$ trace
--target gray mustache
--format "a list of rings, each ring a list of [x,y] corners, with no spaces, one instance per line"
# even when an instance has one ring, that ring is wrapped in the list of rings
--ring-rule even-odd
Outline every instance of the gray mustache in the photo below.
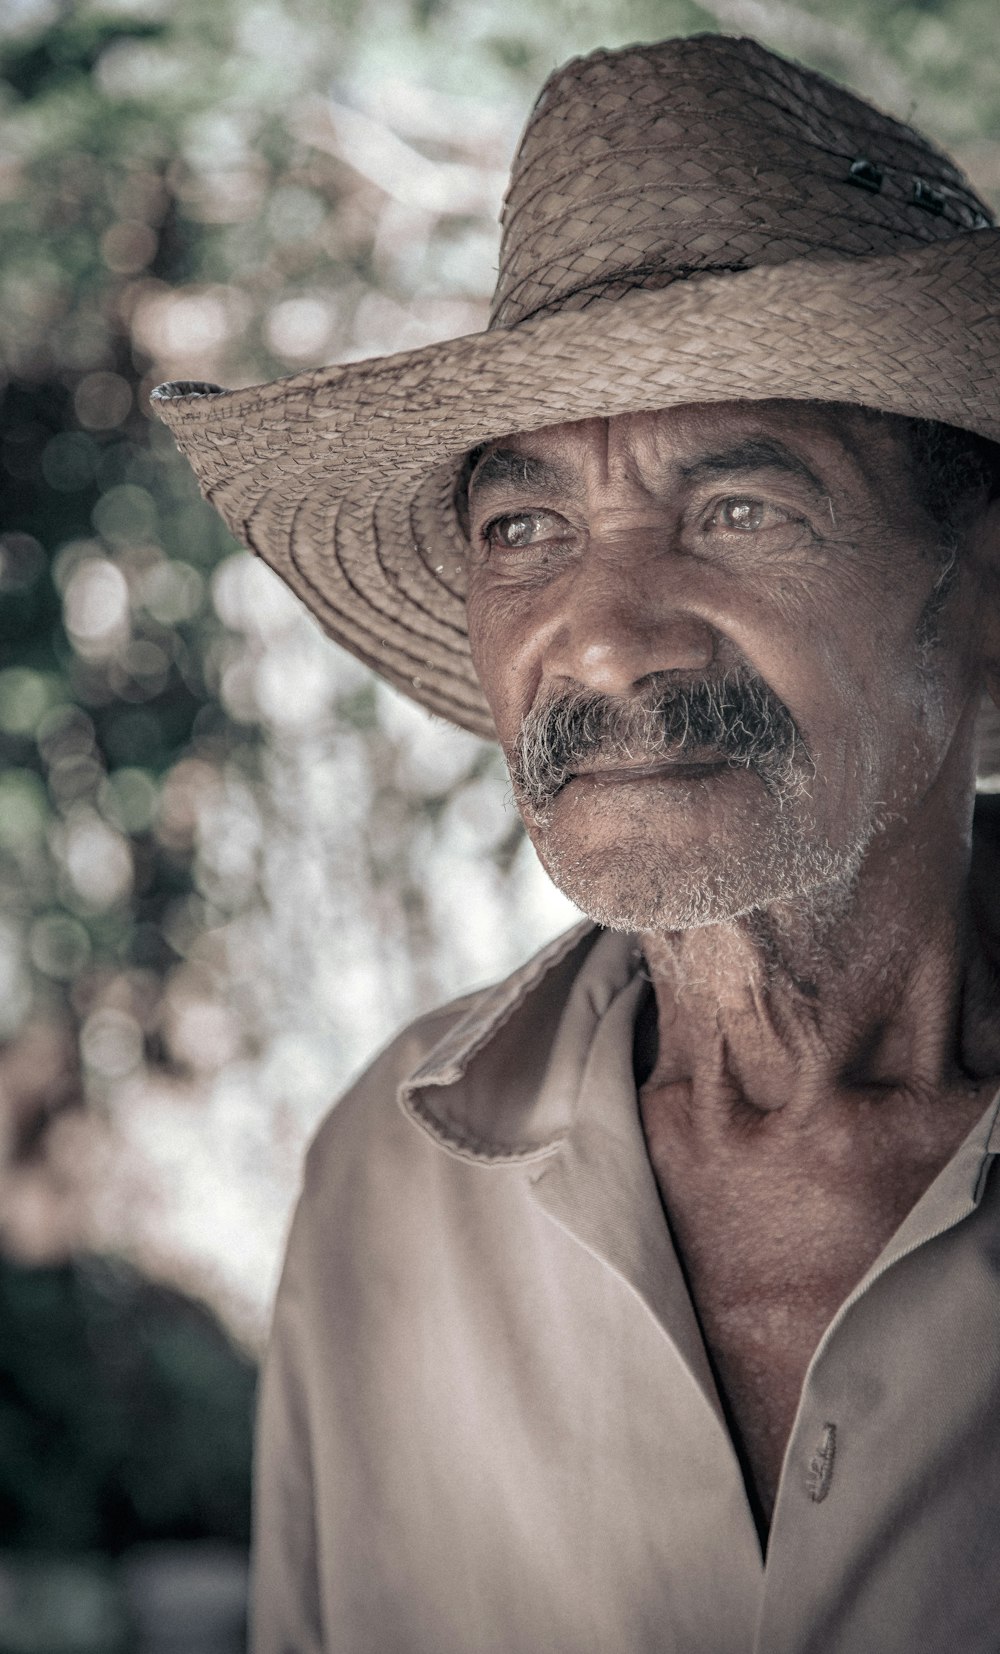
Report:
[[[584,761],[643,763],[690,756],[753,768],[770,789],[778,790],[789,781],[800,737],[788,709],[757,675],[736,671],[717,679],[684,684],[652,678],[648,693],[639,698],[619,699],[590,692],[562,696],[532,709],[524,721],[509,762],[514,791],[536,811],[543,810]]]

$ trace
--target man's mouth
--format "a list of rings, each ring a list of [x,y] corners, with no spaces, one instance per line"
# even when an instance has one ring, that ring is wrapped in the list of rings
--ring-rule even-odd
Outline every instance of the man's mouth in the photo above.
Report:
[[[693,759],[689,754],[680,759],[662,758],[634,763],[592,761],[575,767],[566,778],[565,786],[574,780],[603,785],[633,783],[648,780],[688,780],[703,779],[709,775],[733,768],[732,762],[715,754]]]

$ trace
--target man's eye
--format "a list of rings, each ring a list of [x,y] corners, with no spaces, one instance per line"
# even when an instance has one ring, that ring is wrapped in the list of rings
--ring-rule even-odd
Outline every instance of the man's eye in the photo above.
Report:
[[[761,500],[747,497],[729,497],[718,504],[714,509],[707,526],[721,528],[727,531],[750,534],[788,523],[790,519],[787,513],[776,507]]]
[[[548,512],[525,512],[494,518],[484,529],[484,538],[488,545],[501,549],[520,549],[554,538],[562,538],[562,521],[555,514]]]

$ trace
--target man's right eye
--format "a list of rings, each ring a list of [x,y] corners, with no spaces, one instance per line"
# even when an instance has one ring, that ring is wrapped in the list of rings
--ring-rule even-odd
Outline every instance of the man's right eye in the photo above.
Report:
[[[501,516],[491,520],[483,531],[483,538],[488,546],[501,550],[515,550],[529,547],[548,540],[565,538],[565,525],[562,519],[553,513],[545,511],[532,511]]]

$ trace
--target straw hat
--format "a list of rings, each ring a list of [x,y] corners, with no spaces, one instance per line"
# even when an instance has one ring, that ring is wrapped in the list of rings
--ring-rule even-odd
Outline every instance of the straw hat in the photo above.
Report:
[[[454,497],[467,451],[495,437],[574,419],[704,401],[772,397],[845,401],[965,427],[1000,442],[1000,232],[958,168],[920,135],[827,80],[748,41],[708,34],[571,60],[547,81],[522,137],[502,215],[500,272],[488,331],[417,350],[308,372],[235,392],[189,382],[161,386],[153,400],[230,529],[284,578],[336,640],[415,700],[466,729],[491,736],[493,724],[471,663],[465,624],[465,548]]]

